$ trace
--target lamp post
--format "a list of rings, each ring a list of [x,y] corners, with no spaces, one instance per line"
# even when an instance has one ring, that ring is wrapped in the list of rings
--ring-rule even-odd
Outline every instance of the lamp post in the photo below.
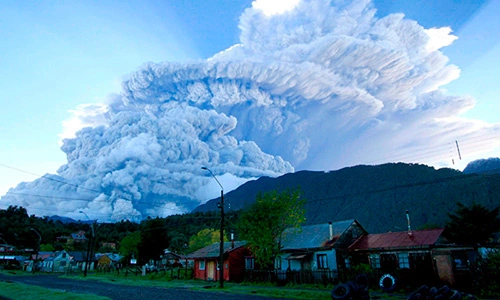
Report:
[[[30,228],[30,230],[35,232],[38,236],[39,238],[37,250],[35,258],[35,262],[34,263],[32,272],[35,273],[36,271],[36,265],[38,258],[38,256],[40,248],[42,238],[39,232],[33,228]]]
[[[219,263],[219,284],[220,288],[223,288],[224,284],[224,260],[223,256],[224,252],[224,198],[223,187],[221,184],[212,172],[211,170],[205,167],[202,167],[202,169],[208,171],[218,184],[220,186],[221,190],[221,200],[219,204],[220,206],[221,211],[220,230],[220,242]]]
[[[94,230],[93,223],[91,223],[92,236],[91,237],[89,240],[88,245],[86,257],[86,262],[84,270],[84,277],[86,277],[88,269],[89,269],[89,259],[91,259],[90,254],[91,247],[93,238],[94,238]],[[83,211],[78,211],[83,214],[84,214],[89,221],[90,221],[90,219],[87,214]]]

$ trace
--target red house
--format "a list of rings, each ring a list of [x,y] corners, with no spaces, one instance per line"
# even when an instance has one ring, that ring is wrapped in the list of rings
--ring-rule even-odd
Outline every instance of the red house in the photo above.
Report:
[[[245,258],[250,257],[251,255],[250,250],[245,246],[247,242],[224,242],[224,281],[240,282],[244,280],[245,262]],[[220,279],[218,263],[220,248],[220,243],[215,243],[211,245],[198,250],[188,255],[187,258],[194,261],[194,278],[211,281],[216,281]]]

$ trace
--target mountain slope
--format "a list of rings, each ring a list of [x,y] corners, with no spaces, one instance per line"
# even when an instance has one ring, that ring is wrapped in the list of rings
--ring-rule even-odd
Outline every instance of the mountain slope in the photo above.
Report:
[[[466,174],[478,173],[482,173],[495,174],[495,173],[500,174],[500,158],[490,158],[486,159],[482,159],[473,161],[469,163],[463,171]]]
[[[444,226],[448,213],[455,210],[457,201],[469,205],[475,202],[492,208],[500,205],[500,175],[464,174],[460,171],[449,169],[436,169],[423,165],[398,163],[375,166],[357,166],[329,172],[302,171],[283,175],[277,178],[263,177],[257,180],[248,182],[225,195],[226,210],[238,210],[253,202],[258,192],[300,187],[306,200],[306,216],[308,224],[351,219],[357,219],[371,233],[406,230],[407,226],[405,211],[410,211],[412,229],[430,225]],[[193,211],[206,211],[217,210],[218,199],[213,199]]]

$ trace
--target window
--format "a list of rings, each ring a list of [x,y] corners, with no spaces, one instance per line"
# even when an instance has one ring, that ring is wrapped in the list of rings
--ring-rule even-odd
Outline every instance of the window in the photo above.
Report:
[[[254,264],[255,262],[253,257],[249,257],[245,258],[245,269],[251,270],[254,269]]]
[[[199,264],[199,270],[205,270],[205,261],[201,261],[200,259]]]
[[[430,253],[426,252],[413,252],[409,254],[409,258],[410,268],[413,269],[420,269],[427,270],[431,271],[433,267],[433,262]]]
[[[370,254],[370,264],[372,268],[376,269],[380,269],[381,267],[380,263],[380,259],[379,255],[375,254]]]
[[[409,257],[407,253],[398,253],[398,256],[399,268],[410,268],[409,259]]]
[[[280,270],[282,266],[282,263],[280,255],[279,257],[278,255],[275,259],[275,269]]]
[[[380,254],[380,265],[381,269],[388,271],[394,270],[398,269],[399,264],[398,263],[397,255],[394,253],[382,253],[384,254]]]
[[[318,269],[327,269],[328,267],[327,255],[325,254],[317,254],[317,261]]]
[[[66,258],[66,253],[62,253],[62,258]]]
[[[345,267],[346,269],[350,269],[351,267],[351,265],[350,258],[345,258],[344,263],[345,261]]]
[[[61,261],[60,264],[61,267],[65,267],[66,265],[66,261]]]

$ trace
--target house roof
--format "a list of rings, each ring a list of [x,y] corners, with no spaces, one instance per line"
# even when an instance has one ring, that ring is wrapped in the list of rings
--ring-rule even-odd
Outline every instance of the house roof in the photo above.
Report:
[[[76,233],[71,233],[71,238],[75,240],[82,240],[86,239],[85,234],[85,232],[84,231],[80,231]]]
[[[281,251],[301,249],[314,249],[328,247],[332,247],[344,232],[348,229],[350,225],[358,221],[354,220],[346,220],[344,221],[334,222],[331,224],[333,233],[332,239],[330,239],[330,224],[328,223],[307,226],[303,226],[299,229],[292,228],[285,230],[282,236],[281,243]]]
[[[37,256],[36,252],[35,254],[31,254],[31,259],[34,260],[37,258],[39,260],[44,260],[49,257],[54,255],[54,252],[42,251],[40,251]]]
[[[378,234],[370,234],[363,236],[355,242],[349,247],[349,250],[360,250],[396,248],[420,247],[431,246],[437,243],[445,229],[432,229],[430,230],[420,230],[412,231],[411,236],[407,231],[399,232],[393,232]]]
[[[86,253],[81,251],[69,251],[68,253],[72,259],[73,261],[77,262],[81,262],[85,261],[86,257]]]
[[[187,258],[212,258],[219,257],[220,251],[220,243],[214,243],[214,244],[207,246],[192,253],[187,256]],[[235,241],[234,243],[234,247],[232,247],[232,242],[225,242],[224,245],[224,253],[230,252],[238,248],[245,246],[248,242],[240,241]]]

